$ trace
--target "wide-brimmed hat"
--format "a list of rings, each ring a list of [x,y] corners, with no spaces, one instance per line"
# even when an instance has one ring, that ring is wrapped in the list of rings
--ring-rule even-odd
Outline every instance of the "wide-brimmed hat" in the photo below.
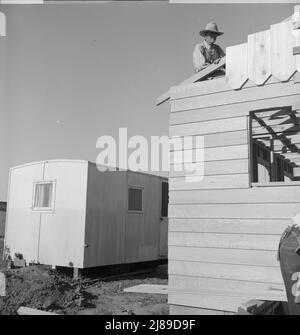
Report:
[[[207,32],[213,33],[217,35],[218,36],[222,35],[223,33],[224,32],[219,32],[218,29],[217,24],[213,22],[211,22],[206,25],[205,29],[204,29],[199,32],[200,35],[204,37]]]

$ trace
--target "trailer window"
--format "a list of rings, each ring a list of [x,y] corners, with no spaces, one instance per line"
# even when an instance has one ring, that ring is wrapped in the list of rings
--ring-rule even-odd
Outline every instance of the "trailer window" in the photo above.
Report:
[[[129,187],[128,190],[128,210],[131,211],[138,212],[142,212],[143,208],[143,189],[141,188],[133,187]]]
[[[52,182],[38,182],[34,184],[33,206],[33,210],[52,210],[53,208],[53,189],[54,183]]]
[[[253,183],[268,183],[277,182],[300,181],[300,112],[292,109],[291,105],[283,107],[252,111],[250,115],[251,161],[251,178]]]

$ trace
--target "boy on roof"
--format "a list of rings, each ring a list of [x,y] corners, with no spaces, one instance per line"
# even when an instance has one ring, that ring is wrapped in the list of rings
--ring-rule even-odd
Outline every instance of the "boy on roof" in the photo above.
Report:
[[[204,41],[196,45],[193,54],[193,60],[195,72],[199,72],[211,64],[218,64],[221,58],[225,56],[225,53],[219,45],[215,44],[216,38],[224,33],[219,32],[216,23],[211,22],[206,25],[205,29],[204,29],[199,32],[200,36],[204,37]]]

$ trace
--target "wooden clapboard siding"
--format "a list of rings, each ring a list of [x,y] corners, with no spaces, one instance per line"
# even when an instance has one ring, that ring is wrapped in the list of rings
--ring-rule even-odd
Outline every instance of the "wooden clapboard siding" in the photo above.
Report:
[[[176,192],[178,191],[170,191],[169,196],[169,200],[170,204],[186,204],[216,203],[214,204],[223,203],[234,203],[232,204],[241,203],[300,203],[300,188],[297,186],[284,186],[256,188],[249,189],[217,190],[191,190]],[[233,161],[227,161],[231,163]],[[237,160],[236,162],[241,162]]]
[[[232,249],[191,247],[175,246],[169,246],[169,256],[172,260],[177,261],[190,261],[197,262],[200,260],[204,263],[232,264],[241,265],[269,266],[277,267],[278,263],[276,256],[273,251],[250,250]]]
[[[186,110],[205,108],[219,106],[230,105],[240,103],[250,102],[258,100],[264,100],[271,99],[275,98],[295,95],[299,94],[300,89],[298,84],[296,84],[292,81],[289,81],[285,83],[279,83],[275,85],[266,85],[257,87],[245,88],[236,92],[228,91],[223,92],[219,93],[215,93],[212,98],[212,94],[198,96],[194,97],[188,97],[176,100],[175,96],[172,97],[171,106],[171,112],[176,112]],[[220,80],[224,80],[223,78]]]
[[[225,189],[245,188],[249,187],[249,178],[248,174],[235,174],[233,175],[223,175],[203,176],[202,181],[200,178],[201,176],[196,175],[194,181],[187,181],[185,177],[175,177],[169,178],[169,191],[176,190],[182,190],[205,189]],[[200,181],[195,181],[197,177]]]
[[[171,101],[175,99],[181,99],[189,97],[195,97],[205,95],[213,95],[217,93],[225,92],[229,91],[233,91],[230,86],[226,85],[225,78],[221,77],[222,78],[217,78],[213,80],[207,81],[203,81],[194,83],[190,83],[185,85],[173,86],[171,89]],[[282,84],[276,77],[271,76],[268,80],[264,85],[265,86],[273,85]],[[251,89],[257,85],[251,81],[247,81],[243,87],[243,89]]]
[[[197,292],[205,293],[205,289],[209,292],[214,291],[214,296],[223,295],[226,291],[229,296],[234,294],[242,296],[247,296],[253,298],[257,297],[262,300],[272,300],[277,301],[286,300],[284,284],[274,284],[258,282],[251,282],[235,280],[214,278],[198,277],[191,277],[184,275],[169,275],[169,284],[174,290],[183,294],[184,292],[197,294]]]
[[[297,95],[288,96],[282,97],[275,97],[270,100],[260,100],[248,102],[244,102],[241,104],[232,104],[221,106],[214,107],[216,106],[195,109],[191,110],[174,112],[170,114],[170,125],[207,121],[227,118],[232,117],[236,117],[245,116],[249,115],[249,111],[261,109],[266,108],[274,108],[282,106],[295,106],[300,100],[300,94]]]
[[[194,162],[201,161],[209,162],[212,161],[217,161],[237,159],[248,159],[248,144],[243,144],[245,145],[240,145],[223,147],[211,148],[206,148],[204,151],[195,149],[181,150],[175,151],[170,153],[170,161],[172,165],[175,162],[183,162],[183,158],[186,157],[192,156]]]
[[[276,218],[290,218],[300,212],[300,203],[266,203],[252,204],[246,203],[248,204],[174,204],[169,206],[169,217],[188,218],[195,218],[199,217],[206,218]]]
[[[225,175],[234,174],[241,174],[248,173],[249,169],[248,159],[233,159],[235,160],[211,161],[210,162],[206,161],[204,163],[204,176],[227,174]],[[184,164],[172,164],[171,162],[169,177],[181,177],[191,175],[191,172],[187,170]]]
[[[265,292],[269,291],[271,294],[271,291],[281,293],[284,289],[283,284],[274,284],[259,282],[253,282],[241,281],[234,279],[227,279],[200,277],[190,277],[186,275],[169,275],[169,283],[174,289],[183,290],[188,288],[190,291],[194,291],[203,289],[204,287],[210,290],[216,289],[218,291],[223,289],[235,291],[239,292],[243,292],[249,293],[254,291],[252,290]]]
[[[238,145],[247,144],[248,142],[248,134],[246,128],[245,130],[237,131],[225,132],[221,133],[207,134],[204,137],[204,148],[218,147],[222,146],[222,147],[234,145]],[[197,142],[193,140],[192,147],[193,148],[197,148]],[[171,151],[181,150],[180,149],[182,148],[177,149],[177,148],[170,147]]]
[[[175,125],[170,127],[170,137],[177,136],[200,135],[220,133],[234,131],[238,131],[247,129],[247,117],[235,117],[237,118],[232,118],[216,120],[199,122],[195,123]]]
[[[260,234],[265,235],[280,235],[291,221],[288,219],[258,219],[240,218],[236,219],[216,218],[173,218],[169,220],[169,232],[180,232],[203,233],[210,233],[225,234],[229,233],[234,234],[245,234],[247,235],[252,234],[256,235]]]
[[[211,278],[230,279],[259,282],[274,284],[282,284],[282,279],[279,267],[267,267],[251,266],[239,265],[208,263],[201,263],[200,266],[195,266],[195,262],[181,261],[176,261],[170,260],[168,264],[169,264],[169,274],[185,275],[190,276]]]
[[[279,235],[271,235],[239,234],[232,234],[228,233],[224,234],[216,233],[206,233],[184,232],[169,232],[169,247],[172,246],[198,247],[205,248],[237,249],[250,250],[254,249],[257,250],[265,250],[276,251],[278,247],[278,244],[280,237]],[[200,258],[199,263],[203,262]],[[197,264],[194,265],[197,267]]]
[[[181,164],[174,164],[174,158],[180,157],[185,153],[194,153],[198,149],[196,141],[191,147],[184,150],[172,148],[170,154],[171,167],[169,185],[169,303],[173,305],[232,311],[236,311],[238,304],[250,298],[277,300],[285,299],[282,279],[277,258],[278,245],[282,232],[290,222],[291,217],[300,212],[300,186],[286,186],[282,184],[271,187],[251,187],[250,176],[248,120],[249,113],[254,110],[290,106],[296,110],[300,99],[300,85],[292,81],[281,83],[273,76],[260,88],[248,80],[240,91],[234,91],[225,82],[224,78],[172,88],[171,93],[170,137],[197,136],[204,136],[204,170],[204,177],[200,180],[185,178],[191,176],[190,172],[180,168],[185,166]],[[265,74],[255,73],[254,68],[252,75],[258,82],[263,81]],[[196,155],[192,162],[200,162]],[[284,124],[279,126],[286,128],[292,125]]]

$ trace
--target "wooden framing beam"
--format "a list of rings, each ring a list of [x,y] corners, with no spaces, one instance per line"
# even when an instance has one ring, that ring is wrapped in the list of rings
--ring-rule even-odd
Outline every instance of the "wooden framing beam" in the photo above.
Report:
[[[272,127],[266,124],[265,121],[264,121],[253,113],[253,118],[259,123],[261,127],[265,128],[270,135],[272,135],[273,138],[278,140],[282,142],[284,146],[286,146],[290,151],[299,153],[300,151],[298,147],[292,143],[290,139],[289,139],[283,134],[279,135],[274,131]]]
[[[219,70],[226,64],[226,59],[227,58],[223,57],[218,64],[213,64],[209,66],[201,71],[197,73],[180,83],[178,86],[193,83],[204,80],[210,75]],[[170,99],[170,90],[158,97],[156,101],[156,106],[158,106],[167,101]]]

